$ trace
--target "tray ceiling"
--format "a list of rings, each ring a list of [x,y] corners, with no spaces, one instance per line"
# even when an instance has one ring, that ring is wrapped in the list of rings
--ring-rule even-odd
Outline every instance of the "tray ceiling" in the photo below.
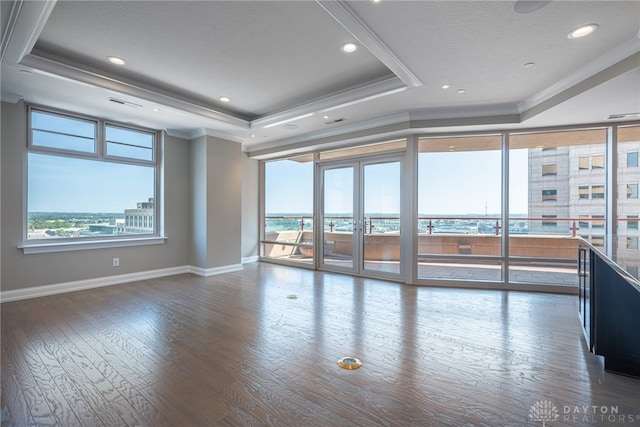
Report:
[[[517,13],[518,6],[534,4],[526,1],[348,1],[85,1],[36,1],[2,2],[2,84],[3,100],[17,99],[173,131],[186,137],[202,131],[242,142],[248,151],[402,123],[397,129],[428,129],[452,126],[540,126],[604,121],[607,115],[640,111],[640,1],[563,1],[537,2],[544,7],[529,13]],[[572,29],[588,23],[598,24],[596,33],[573,41],[566,36]],[[339,49],[345,42],[356,42],[360,49],[348,55]],[[132,108],[107,102],[113,96],[141,107]],[[106,61],[107,56],[121,56],[127,63],[120,67]],[[604,99],[586,105],[595,92]],[[231,98],[230,102],[220,102],[222,95]],[[557,112],[568,112],[564,119]]]

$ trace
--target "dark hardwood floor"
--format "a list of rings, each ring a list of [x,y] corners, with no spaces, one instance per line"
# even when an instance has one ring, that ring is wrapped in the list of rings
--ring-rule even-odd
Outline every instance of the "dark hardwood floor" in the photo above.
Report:
[[[253,425],[300,426],[543,426],[614,425],[640,425],[640,380],[604,372],[597,358],[586,350],[577,315],[577,297],[551,294],[411,287],[381,281],[259,263],[246,265],[243,271],[206,278],[184,275],[2,304],[1,386],[2,426],[111,426],[130,425],[159,426]],[[335,362],[343,356],[356,356],[364,365],[358,370],[343,370]],[[539,411],[544,402],[559,415]]]

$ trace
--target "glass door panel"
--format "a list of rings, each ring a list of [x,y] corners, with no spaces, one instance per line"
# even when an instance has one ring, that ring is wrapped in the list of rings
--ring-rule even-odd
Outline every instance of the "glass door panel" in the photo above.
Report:
[[[363,234],[362,245],[363,261],[362,265],[364,270],[396,274],[400,273],[400,169],[400,161],[362,165],[363,185]]]
[[[355,256],[354,231],[357,225],[354,219],[354,187],[355,170],[354,166],[339,167],[323,169],[323,184],[322,217],[323,229],[322,234],[323,246],[321,264],[335,269],[355,271],[357,266],[354,262]]]

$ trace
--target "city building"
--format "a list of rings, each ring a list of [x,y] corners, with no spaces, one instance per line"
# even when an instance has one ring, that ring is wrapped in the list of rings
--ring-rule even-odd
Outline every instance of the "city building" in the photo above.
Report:
[[[149,198],[147,202],[138,202],[136,209],[125,209],[125,220],[123,234],[153,234],[155,230],[153,220],[155,216],[154,205],[154,198]]]
[[[628,285],[638,287],[638,158],[640,133],[640,1],[626,1],[342,1],[107,1],[1,0],[0,289],[2,324],[2,425],[539,425],[605,423],[614,411],[621,426],[637,422],[638,380],[607,372],[585,342],[578,301],[581,235],[625,273]],[[125,221],[95,228],[109,236],[28,229],[29,212],[121,212],[126,205]],[[359,370],[343,370],[334,363],[347,355],[363,359]],[[300,229],[275,230],[276,214]]]

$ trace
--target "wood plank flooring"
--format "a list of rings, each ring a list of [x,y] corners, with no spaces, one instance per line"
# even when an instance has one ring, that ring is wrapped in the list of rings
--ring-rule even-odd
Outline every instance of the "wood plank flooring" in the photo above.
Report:
[[[546,400],[558,410],[558,419],[546,419],[546,426],[611,425],[640,425],[640,380],[604,372],[597,357],[587,352],[578,321],[576,296],[535,293],[425,288],[267,264],[247,264],[243,271],[206,278],[185,275],[1,304],[1,402],[2,426],[254,426],[542,426],[541,414],[531,417],[533,404]],[[343,356],[356,356],[364,363],[359,370],[340,369],[335,362]],[[613,420],[606,411],[618,410]]]

